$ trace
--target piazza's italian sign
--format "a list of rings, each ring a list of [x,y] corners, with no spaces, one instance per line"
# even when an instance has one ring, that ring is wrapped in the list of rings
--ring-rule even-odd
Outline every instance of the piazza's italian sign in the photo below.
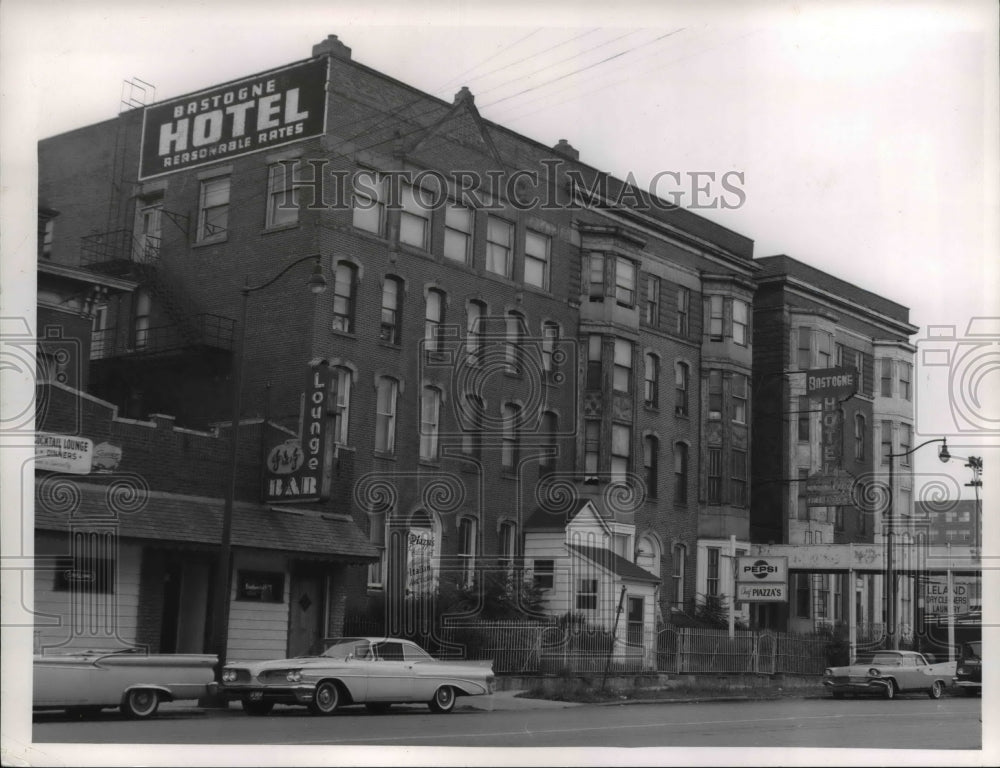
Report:
[[[323,57],[228,83],[172,100],[147,106],[144,113],[139,178],[144,179],[199,166],[321,135],[325,131],[327,59]]]

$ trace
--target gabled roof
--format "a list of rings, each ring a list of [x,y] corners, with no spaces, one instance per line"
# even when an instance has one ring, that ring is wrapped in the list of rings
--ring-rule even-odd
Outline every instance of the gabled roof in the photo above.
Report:
[[[112,524],[120,538],[217,546],[221,543],[223,507],[222,499],[149,491],[137,496],[142,503],[134,503],[123,493],[116,493],[115,486],[73,482],[73,492],[67,495],[65,488],[41,479],[35,487],[35,529],[57,531],[86,530],[88,524],[104,528]],[[232,546],[310,555],[319,559],[365,562],[377,559],[378,553],[352,519],[347,515],[310,510],[237,503],[233,507],[232,526]]]
[[[659,583],[661,579],[618,554],[604,548],[572,544],[568,544],[567,546],[606,570],[625,579],[636,581]]]
[[[573,505],[564,511],[541,507],[536,508],[528,517],[524,523],[524,529],[529,530],[540,530],[561,531],[565,530],[567,524],[576,517],[579,513],[591,500],[586,498],[574,501]]]

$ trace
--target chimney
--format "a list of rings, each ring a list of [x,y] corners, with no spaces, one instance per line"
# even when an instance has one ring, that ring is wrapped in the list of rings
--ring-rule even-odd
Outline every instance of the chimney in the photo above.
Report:
[[[460,90],[454,96],[453,104],[458,104],[463,101],[468,101],[472,104],[474,104],[474,97],[470,90],[466,86],[462,86]]]
[[[554,151],[564,156],[575,160],[579,160],[579,153],[566,139],[560,139],[558,143],[553,148]]]
[[[345,60],[351,60],[351,49],[338,40],[338,35],[329,35],[324,41],[313,46],[312,53],[313,57],[328,54],[333,57]]]

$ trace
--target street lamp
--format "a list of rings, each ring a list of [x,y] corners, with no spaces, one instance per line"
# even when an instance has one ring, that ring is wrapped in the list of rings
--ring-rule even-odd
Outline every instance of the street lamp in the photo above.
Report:
[[[250,294],[268,288],[295,266],[311,260],[315,263],[307,284],[313,294],[322,294],[327,288],[320,255],[311,255],[299,259],[286,265],[276,276],[260,285],[251,286],[247,277],[245,284],[241,289],[241,306],[237,340],[233,361],[232,378],[232,412],[228,478],[225,497],[221,543],[215,580],[215,591],[213,603],[212,645],[218,656],[216,680],[221,680],[221,671],[226,662],[231,566],[232,517],[236,488],[238,449],[238,429],[241,407],[243,357],[246,333],[248,298]]]
[[[946,437],[928,440],[906,451],[899,453],[894,453],[890,451],[887,455],[889,462],[888,497],[888,522],[886,536],[887,549],[886,566],[887,631],[889,635],[891,648],[897,651],[899,647],[899,636],[896,630],[896,605],[897,591],[894,558],[894,543],[895,522],[894,499],[894,483],[895,459],[907,456],[929,444],[938,442],[942,444],[939,450],[938,456],[942,463],[947,463],[951,457],[947,446]]]

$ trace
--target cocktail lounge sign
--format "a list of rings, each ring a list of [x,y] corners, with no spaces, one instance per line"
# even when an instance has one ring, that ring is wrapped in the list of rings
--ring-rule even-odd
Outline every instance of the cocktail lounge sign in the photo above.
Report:
[[[323,497],[323,477],[327,427],[327,404],[333,375],[328,365],[318,365],[310,368],[307,383],[305,416],[300,437],[288,440],[272,448],[268,455],[265,470],[266,487],[265,498],[267,502],[318,501]]]
[[[148,106],[144,113],[139,178],[145,179],[287,144],[323,134],[325,130],[327,58],[321,58],[271,71],[169,101]]]

